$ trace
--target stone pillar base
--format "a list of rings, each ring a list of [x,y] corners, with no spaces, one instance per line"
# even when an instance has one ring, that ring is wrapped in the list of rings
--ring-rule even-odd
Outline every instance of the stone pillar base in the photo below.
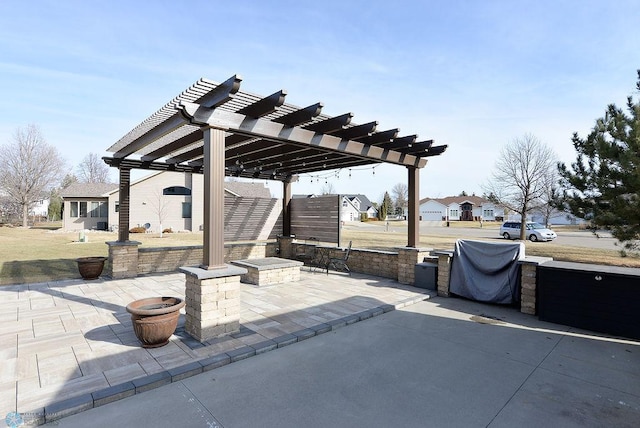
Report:
[[[552,258],[529,256],[519,262],[521,267],[521,282],[520,311],[525,314],[536,315],[537,311],[537,303],[536,299],[537,293],[537,269],[538,265],[554,260]]]
[[[293,259],[293,241],[295,238],[288,236],[278,236],[277,238],[279,246],[279,253],[278,257],[289,259]]]
[[[433,249],[407,247],[397,248],[398,254],[398,282],[403,284],[414,285],[415,283],[415,265],[423,261],[424,257],[428,256]]]
[[[453,251],[439,251],[435,253],[438,257],[438,269],[437,288],[437,292],[438,296],[446,297],[450,296],[449,288],[450,270],[451,261],[453,256]]]
[[[180,269],[186,276],[186,315],[185,328],[186,332],[199,341],[202,342],[239,331],[240,327],[240,279],[242,275],[248,273],[246,269],[226,264],[226,268],[207,270],[195,267],[181,267]]]
[[[142,243],[135,241],[113,241],[105,243],[109,246],[109,262],[107,266],[107,275],[114,279],[119,279],[136,277],[138,274],[138,247]]]

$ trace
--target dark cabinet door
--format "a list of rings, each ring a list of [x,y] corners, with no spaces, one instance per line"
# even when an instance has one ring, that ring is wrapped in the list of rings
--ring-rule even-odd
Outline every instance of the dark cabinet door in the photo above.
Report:
[[[539,318],[542,320],[610,334],[640,339],[640,277],[624,275],[603,271],[586,271],[570,269],[549,268],[543,265],[538,267],[537,292],[537,305]]]

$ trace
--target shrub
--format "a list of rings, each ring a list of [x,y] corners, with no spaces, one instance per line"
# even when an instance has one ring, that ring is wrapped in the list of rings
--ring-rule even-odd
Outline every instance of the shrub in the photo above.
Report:
[[[146,233],[146,229],[145,228],[141,226],[136,226],[138,227],[134,227],[129,230],[129,233]]]
[[[171,228],[168,228],[164,229],[162,233],[172,233],[172,229]]]

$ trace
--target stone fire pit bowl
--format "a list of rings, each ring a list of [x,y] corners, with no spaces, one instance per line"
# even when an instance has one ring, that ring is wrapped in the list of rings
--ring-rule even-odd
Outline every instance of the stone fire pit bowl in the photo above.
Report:
[[[145,348],[154,348],[163,346],[167,344],[171,335],[175,332],[180,314],[180,309],[186,304],[183,299],[175,297],[153,297],[134,301],[127,305],[126,309],[131,315],[133,327],[136,336]]]

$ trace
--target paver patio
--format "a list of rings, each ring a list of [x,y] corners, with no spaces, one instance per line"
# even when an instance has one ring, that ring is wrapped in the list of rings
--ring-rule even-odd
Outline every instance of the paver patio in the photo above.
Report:
[[[103,404],[245,358],[299,341],[333,329],[429,298],[429,291],[400,284],[392,280],[373,276],[314,273],[304,270],[300,281],[264,287],[242,284],[241,295],[241,329],[238,333],[201,344],[184,333],[182,315],[178,329],[168,345],[154,349],[143,349],[134,335],[126,305],[133,300],[154,296],[184,296],[184,274],[177,273],[140,277],[131,279],[86,281],[76,280],[0,287],[0,357],[4,363],[0,366],[0,416],[16,410],[42,422],[44,413],[59,416]]]

